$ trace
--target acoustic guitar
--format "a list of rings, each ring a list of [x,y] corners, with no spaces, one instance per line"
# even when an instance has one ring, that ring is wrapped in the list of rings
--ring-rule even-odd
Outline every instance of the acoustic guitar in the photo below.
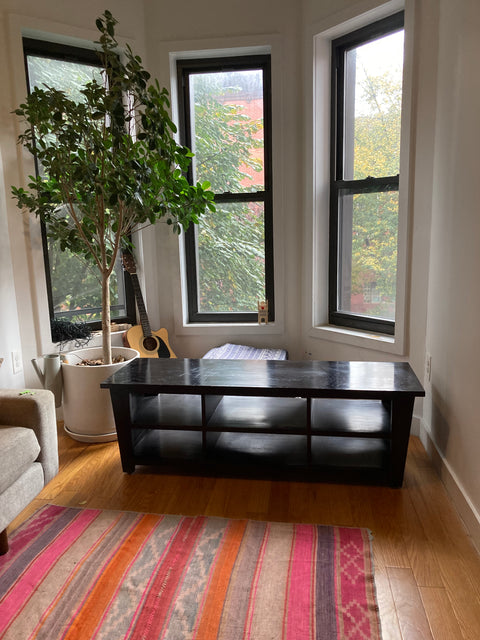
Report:
[[[136,265],[132,253],[122,252],[122,258],[123,266],[130,275],[140,320],[140,325],[134,326],[127,330],[126,335],[126,340],[130,347],[139,351],[140,357],[157,358],[177,358],[169,344],[167,330],[163,328],[152,332],[148,318],[136,270]]]

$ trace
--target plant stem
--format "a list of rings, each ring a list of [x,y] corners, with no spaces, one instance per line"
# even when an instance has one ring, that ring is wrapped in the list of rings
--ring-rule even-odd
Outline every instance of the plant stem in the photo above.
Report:
[[[102,274],[102,334],[103,350],[104,364],[112,364],[111,336],[110,304],[110,273],[104,271]]]

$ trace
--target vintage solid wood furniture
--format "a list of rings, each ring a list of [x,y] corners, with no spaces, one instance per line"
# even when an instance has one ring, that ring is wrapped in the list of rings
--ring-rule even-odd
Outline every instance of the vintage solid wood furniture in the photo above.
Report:
[[[311,361],[168,359],[135,359],[101,384],[110,391],[115,418],[123,470],[131,474],[137,465],[154,465],[166,472],[286,477],[312,480],[334,478],[364,482],[381,482],[400,487],[402,483],[415,398],[426,394],[409,364],[404,362],[333,362]]]

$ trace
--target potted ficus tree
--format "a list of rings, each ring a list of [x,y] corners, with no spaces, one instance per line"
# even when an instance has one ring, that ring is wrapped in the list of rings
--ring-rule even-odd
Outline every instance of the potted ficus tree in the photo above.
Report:
[[[169,116],[169,92],[150,79],[150,75],[128,45],[122,54],[115,36],[116,21],[108,10],[95,23],[101,35],[96,43],[102,67],[102,81],[92,80],[80,89],[81,99],[77,102],[58,89],[44,86],[35,88],[15,111],[25,125],[18,142],[35,155],[40,171],[36,177],[31,176],[27,189],[13,187],[12,192],[19,208],[33,213],[45,223],[48,237],[60,242],[60,249],[66,249],[96,266],[100,277],[102,292],[102,340],[104,365],[112,363],[110,304],[110,278],[120,251],[131,247],[131,235],[137,229],[163,218],[176,234],[196,222],[207,206],[214,211],[213,196],[208,183],[190,185],[185,176],[193,154],[175,141],[175,127]]]

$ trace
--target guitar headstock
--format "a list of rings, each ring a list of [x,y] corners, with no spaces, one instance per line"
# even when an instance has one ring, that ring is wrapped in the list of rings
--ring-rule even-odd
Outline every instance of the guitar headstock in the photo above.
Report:
[[[133,254],[132,254],[128,252],[123,252],[122,255],[122,262],[125,269],[130,275],[136,274],[136,266]]]

